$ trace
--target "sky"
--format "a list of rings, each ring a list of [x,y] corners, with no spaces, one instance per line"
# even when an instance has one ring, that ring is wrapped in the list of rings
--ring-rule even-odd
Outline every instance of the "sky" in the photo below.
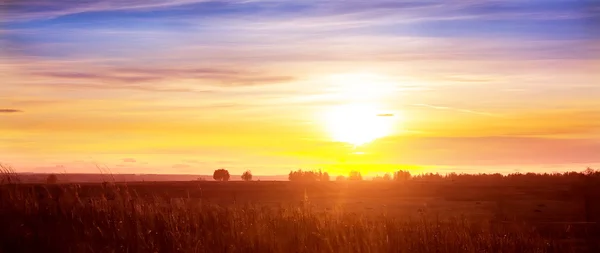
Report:
[[[11,0],[0,2],[0,162],[22,172],[99,172],[101,167],[116,173],[206,174],[223,167],[235,174],[249,169],[256,175],[286,174],[293,169],[323,169],[339,175],[355,168],[368,175],[398,170],[477,173],[488,172],[550,172],[583,169],[600,165],[600,0],[430,0],[410,1],[306,0],[294,1],[272,0],[106,0],[84,1]]]

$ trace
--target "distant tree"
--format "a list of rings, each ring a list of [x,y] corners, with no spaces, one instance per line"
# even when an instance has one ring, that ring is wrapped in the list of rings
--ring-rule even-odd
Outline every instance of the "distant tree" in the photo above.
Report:
[[[390,174],[388,173],[387,173],[382,176],[377,175],[377,176],[371,179],[374,181],[391,181],[391,179],[392,179]]]
[[[330,177],[328,173],[326,172],[325,171],[322,175],[320,180],[323,181],[330,181]]]
[[[598,175],[600,172],[600,170],[597,170],[599,171],[593,169],[589,167],[581,173],[584,175],[589,176]]]
[[[346,179],[343,175],[339,175],[336,177],[336,181],[345,181]]]
[[[199,177],[198,176],[197,181],[205,181],[207,180],[203,177]]]
[[[324,174],[320,171],[306,171],[299,170],[295,171],[291,171],[288,176],[289,181],[304,182],[310,182],[322,180]]]
[[[229,181],[230,177],[230,176],[229,172],[225,169],[218,169],[214,171],[213,175],[213,179],[217,181]]]
[[[303,172],[302,170],[298,170],[296,171],[290,171],[289,175],[288,176],[288,180],[291,181],[302,181]]]
[[[388,173],[386,173],[383,177],[382,179],[386,181],[390,181],[392,179],[390,174]]]
[[[406,171],[400,170],[394,173],[394,180],[397,181],[405,181],[411,178],[411,175],[409,171]]]
[[[354,171],[350,171],[348,178],[348,180],[355,181],[359,181],[363,180],[361,173],[358,171],[352,170]]]
[[[330,175],[326,172],[321,171],[323,170],[313,171],[308,171],[298,170],[296,171],[290,171],[288,178],[290,181],[303,182],[324,181],[330,181]]]
[[[54,184],[58,182],[58,179],[56,175],[54,174],[50,174],[46,179],[46,183],[49,184]]]
[[[446,176],[446,178],[448,178],[452,180],[453,181],[458,179],[459,177],[459,175],[457,173],[453,172],[449,173]]]
[[[444,180],[444,177],[438,173],[425,173],[417,176],[415,176],[421,180],[434,181]],[[476,175],[479,177],[481,177],[481,175]]]
[[[252,178],[253,176],[250,170],[248,170],[244,172],[241,176],[242,180],[247,181],[252,181]]]

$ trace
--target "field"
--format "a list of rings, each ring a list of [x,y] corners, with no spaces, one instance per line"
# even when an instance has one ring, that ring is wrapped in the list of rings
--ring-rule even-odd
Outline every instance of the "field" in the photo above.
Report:
[[[209,181],[187,182],[151,182],[87,184],[3,184],[0,196],[0,252],[600,252],[599,204],[593,199],[598,199],[598,177],[576,173],[571,175],[525,175],[514,177],[491,176],[425,177],[401,181],[289,182],[215,182]]]

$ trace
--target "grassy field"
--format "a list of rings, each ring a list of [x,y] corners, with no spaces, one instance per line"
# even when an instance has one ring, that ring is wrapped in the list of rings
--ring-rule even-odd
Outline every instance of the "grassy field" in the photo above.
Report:
[[[600,230],[596,223],[600,209],[593,199],[597,197],[597,177],[563,176],[501,178],[480,176],[455,178],[413,179],[400,182],[314,182],[310,183],[282,182],[156,182],[89,184],[5,184],[0,186],[0,252],[599,252]]]

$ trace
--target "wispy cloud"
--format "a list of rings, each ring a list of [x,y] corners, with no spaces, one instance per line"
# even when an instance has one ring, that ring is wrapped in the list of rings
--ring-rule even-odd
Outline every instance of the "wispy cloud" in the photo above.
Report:
[[[275,71],[264,71],[260,69],[242,68],[233,66],[229,67],[210,68],[194,67],[181,67],[177,68],[157,66],[146,66],[142,63],[138,63],[133,67],[119,67],[119,63],[107,68],[100,64],[88,63],[56,63],[40,61],[28,63],[29,68],[23,68],[21,63],[15,61],[12,65],[8,64],[3,66],[8,66],[4,80],[10,80],[7,87],[39,87],[50,90],[65,91],[103,90],[108,91],[127,90],[131,91],[173,93],[207,94],[224,89],[255,86],[264,86],[278,84],[285,84],[296,81],[299,77],[283,74],[271,74]],[[25,99],[12,96],[11,101],[31,104],[26,101],[60,101],[50,97]]]
[[[22,110],[14,109],[0,109],[0,113],[10,114],[15,113],[19,113],[23,112]]]
[[[185,163],[199,164],[203,163],[201,161],[193,159],[187,159],[182,161]]]
[[[135,163],[136,161],[136,159],[132,158],[126,158],[122,159],[123,162],[130,163]]]
[[[310,1],[296,2],[265,0],[248,1],[244,0],[178,0],[174,1],[160,0],[138,1],[133,0],[119,1],[110,0],[94,1],[74,1],[74,0],[55,2],[39,0],[30,1],[14,1],[4,5],[8,17],[12,19],[46,19],[69,15],[85,13],[112,12],[131,12],[169,10],[168,14],[184,16],[192,14],[226,15],[234,12],[245,16],[252,13],[263,14],[267,13],[273,16],[330,16],[334,15],[343,16],[369,13],[381,16],[401,13],[408,17],[418,15],[425,17],[465,16],[491,18],[505,17],[510,13],[514,19],[514,14],[522,14],[518,18],[528,18],[551,14],[553,18],[570,16],[566,14],[592,15],[597,14],[595,1],[530,1],[526,3],[516,3],[512,1],[495,1],[491,2],[469,1],[415,1],[411,0],[399,1],[376,0],[372,1]],[[185,4],[187,8],[177,8]]]
[[[173,88],[146,86],[142,85],[145,83],[154,83],[162,81],[182,80],[193,81],[205,81],[204,84],[208,85],[228,87],[263,85],[293,81],[295,78],[291,76],[285,76],[273,75],[250,71],[235,71],[223,69],[181,69],[151,68],[139,68],[107,69],[105,70],[97,69],[93,72],[88,71],[78,72],[56,70],[52,72],[33,72],[28,74],[49,80],[54,79],[55,84],[61,81],[72,81],[61,84],[68,86],[79,86],[90,88],[107,88],[111,89],[115,88],[143,90],[150,91],[161,91],[184,92],[193,91],[193,89],[183,88]]]
[[[44,0],[26,0],[22,1],[10,1],[2,4],[8,18],[16,20],[43,19],[49,19],[72,14],[95,12],[110,11],[122,11],[126,10],[133,11],[143,9],[150,9],[170,7],[193,3],[207,2],[209,0],[158,0],[138,1],[132,0],[118,1],[112,0],[90,1],[67,0],[59,2]]]
[[[439,106],[427,104],[410,104],[413,106],[430,108],[440,110],[445,110],[466,113],[479,115],[493,117],[502,117],[502,115],[486,112],[473,110],[467,109],[456,108],[447,106]]]

